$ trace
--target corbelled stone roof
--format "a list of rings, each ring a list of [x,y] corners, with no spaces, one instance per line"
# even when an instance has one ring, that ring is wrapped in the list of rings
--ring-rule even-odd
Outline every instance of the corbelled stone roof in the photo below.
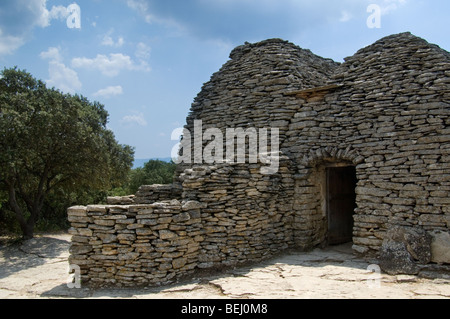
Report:
[[[234,49],[230,55],[230,60],[225,63],[221,70],[212,75],[210,81],[206,83],[192,105],[190,114],[187,120],[189,130],[194,119],[202,119],[211,126],[221,128],[225,123],[228,127],[245,126],[246,122],[264,125],[269,121],[273,110],[283,106],[277,99],[282,98],[285,91],[312,88],[326,84],[339,64],[329,59],[322,58],[287,41],[279,39],[271,39],[253,44],[247,43]],[[240,113],[240,117],[235,116]]]
[[[447,83],[439,81],[439,77],[448,76],[448,64],[450,60],[450,53],[408,32],[385,37],[359,51],[341,64],[319,56],[288,41],[280,39],[270,39],[255,43],[246,43],[235,48],[230,54],[230,58],[219,71],[212,75],[210,81],[205,84],[192,105],[190,114],[187,119],[187,128],[192,129],[193,119],[202,119],[212,126],[221,128],[225,123],[229,127],[250,125],[261,126],[273,120],[271,115],[274,109],[284,108],[289,102],[280,100],[286,93],[335,85],[350,87],[355,90],[361,90],[361,93],[376,90],[383,86],[392,86],[394,94],[400,94],[412,89],[419,89],[424,86],[438,85],[443,90]]]
[[[413,35],[409,32],[405,32],[384,37],[373,44],[361,49],[354,55],[345,59],[345,62],[338,68],[333,76],[333,80],[347,84],[357,84],[363,81],[390,83],[397,80],[424,83],[428,80],[433,80],[448,69],[448,64],[450,61],[450,53],[433,44],[428,43],[427,41],[419,37]]]
[[[242,63],[248,64],[252,61],[254,70],[258,69],[258,64],[264,65],[280,72],[279,75],[289,72],[291,82],[296,84],[296,88],[300,88],[304,89],[324,85],[328,82],[330,76],[339,64],[330,59],[326,59],[316,55],[307,49],[303,49],[291,42],[276,38],[266,40],[253,44],[247,43],[234,49],[230,55],[233,63],[241,64]],[[275,73],[270,75],[278,75]]]

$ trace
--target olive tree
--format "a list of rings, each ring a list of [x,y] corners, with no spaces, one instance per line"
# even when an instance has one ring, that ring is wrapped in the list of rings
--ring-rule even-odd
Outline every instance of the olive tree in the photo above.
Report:
[[[134,152],[130,146],[117,144],[113,132],[107,129],[108,114],[103,105],[97,102],[90,102],[83,96],[65,94],[53,88],[47,88],[45,84],[25,71],[13,68],[3,70],[0,75],[0,187],[7,195],[8,206],[14,213],[23,233],[24,238],[32,238],[34,234],[34,226],[38,219],[46,198],[54,189],[62,189],[69,192],[86,189],[97,190],[111,188],[114,183],[126,177],[132,165]]]

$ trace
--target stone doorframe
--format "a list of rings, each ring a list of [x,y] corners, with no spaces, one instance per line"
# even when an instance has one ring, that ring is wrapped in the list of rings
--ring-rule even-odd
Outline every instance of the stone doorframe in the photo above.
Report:
[[[356,167],[356,174],[358,177],[358,170],[357,165],[363,162],[364,158],[358,154],[358,152],[350,147],[343,149],[335,147],[327,147],[314,150],[303,156],[300,161],[298,173],[296,176],[294,202],[293,208],[294,212],[293,232],[295,245],[300,249],[304,250],[308,250],[318,246],[323,247],[328,245],[327,235],[328,231],[326,172],[326,167],[347,167],[351,166]]]

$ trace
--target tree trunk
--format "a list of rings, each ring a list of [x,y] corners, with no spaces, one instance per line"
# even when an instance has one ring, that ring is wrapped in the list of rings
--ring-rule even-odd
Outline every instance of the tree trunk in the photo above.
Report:
[[[10,206],[14,212],[18,221],[23,234],[23,238],[27,240],[34,238],[34,226],[35,222],[34,221],[35,217],[33,212],[27,222],[22,209],[17,202],[16,196],[16,192],[13,184],[9,184],[9,202]]]
[[[30,223],[26,223],[23,227],[21,224],[22,233],[23,235],[23,239],[26,240],[34,238],[34,224]]]

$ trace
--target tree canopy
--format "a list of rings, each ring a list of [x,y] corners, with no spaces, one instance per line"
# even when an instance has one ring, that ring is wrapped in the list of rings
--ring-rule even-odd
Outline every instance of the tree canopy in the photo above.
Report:
[[[122,184],[108,191],[106,195],[109,196],[124,196],[136,194],[140,186],[144,185],[163,184],[172,184],[174,181],[175,173],[177,165],[172,161],[168,162],[156,159],[151,159],[144,163],[143,167],[138,167],[130,170],[127,178],[123,180]]]
[[[129,194],[135,194],[140,186],[144,185],[161,184],[169,184],[173,183],[174,173],[175,175],[176,164],[172,162],[166,162],[159,160],[150,160],[144,164],[144,167],[134,169],[130,172],[129,177],[129,182],[127,188]]]
[[[58,191],[70,192],[80,190],[106,190],[121,184],[128,174],[132,165],[134,153],[133,148],[127,145],[120,145],[115,139],[113,132],[107,129],[108,114],[103,105],[97,102],[91,102],[82,96],[65,94],[53,88],[47,88],[45,84],[25,71],[13,68],[3,70],[0,75],[0,187],[7,196],[9,208],[15,213],[25,238],[32,238],[35,224],[46,200],[50,193]]]

